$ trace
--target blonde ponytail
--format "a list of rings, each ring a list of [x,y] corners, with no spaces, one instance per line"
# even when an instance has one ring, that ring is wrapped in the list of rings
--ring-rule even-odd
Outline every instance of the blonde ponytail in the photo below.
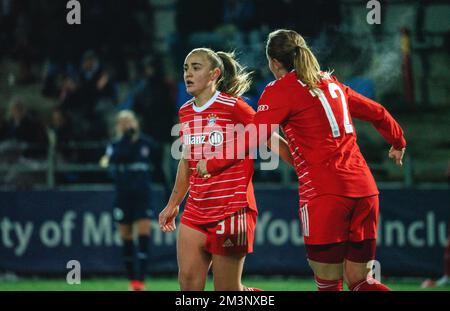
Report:
[[[266,52],[269,57],[278,60],[284,67],[287,71],[295,70],[298,78],[312,90],[316,88],[322,76],[320,66],[316,58],[304,39],[300,34],[292,30],[280,29],[269,34],[266,48]]]
[[[251,83],[251,77],[250,79],[251,72],[246,72],[244,67],[235,59],[235,53],[217,52],[217,56],[218,55],[222,61],[223,65],[222,73],[220,78],[218,82],[217,89],[222,92],[226,93],[233,96],[240,96],[250,89]]]
[[[321,77],[320,72],[320,66],[316,58],[310,49],[306,46],[297,46],[293,61],[295,70],[299,79],[304,83],[311,89],[315,89]]]

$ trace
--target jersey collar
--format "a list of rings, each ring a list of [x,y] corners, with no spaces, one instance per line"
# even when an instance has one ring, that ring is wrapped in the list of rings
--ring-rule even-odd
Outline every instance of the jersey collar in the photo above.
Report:
[[[215,102],[217,98],[220,93],[219,91],[216,91],[214,94],[204,105],[200,107],[196,106],[194,100],[192,106],[192,107],[195,112],[202,112],[205,110]]]

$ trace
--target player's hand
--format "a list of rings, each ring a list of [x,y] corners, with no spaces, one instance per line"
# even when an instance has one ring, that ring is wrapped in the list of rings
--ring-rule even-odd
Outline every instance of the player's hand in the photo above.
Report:
[[[164,232],[171,232],[177,229],[176,228],[175,220],[179,212],[179,208],[178,206],[172,207],[174,206],[167,206],[160,212],[159,217],[159,221],[160,229]]]
[[[402,160],[405,152],[405,148],[403,148],[400,150],[398,150],[393,147],[391,147],[389,151],[389,158],[393,160],[397,165],[402,166],[403,164]]]
[[[207,160],[200,160],[197,165],[197,174],[202,177],[205,178],[210,178],[211,176],[212,175],[208,173],[207,168]]]

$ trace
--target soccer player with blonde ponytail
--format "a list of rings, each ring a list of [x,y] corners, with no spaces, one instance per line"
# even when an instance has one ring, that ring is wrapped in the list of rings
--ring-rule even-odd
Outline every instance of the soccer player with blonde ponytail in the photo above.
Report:
[[[273,124],[281,125],[289,144],[299,182],[299,212],[308,260],[313,271],[318,289],[339,291],[343,289],[343,278],[352,291],[385,291],[389,289],[377,280],[370,277],[369,262],[375,259],[379,202],[377,186],[370,170],[356,142],[356,134],[352,121],[353,117],[369,121],[391,146],[388,155],[397,165],[401,165],[406,145],[401,127],[383,106],[359,94],[340,82],[329,72],[321,71],[319,63],[301,35],[292,30],[280,29],[269,34],[266,47],[266,51],[269,67],[277,80],[268,84],[260,98],[258,111],[254,118],[254,123],[258,129],[264,124],[271,128]],[[197,169],[200,175],[209,174],[213,176],[234,162],[230,160],[212,159],[198,163]],[[268,140],[261,133],[256,141],[246,143],[246,151],[250,152],[260,143]]]
[[[228,146],[234,147],[238,133],[226,131],[230,127],[250,124],[256,112],[240,97],[250,86],[249,73],[236,61],[232,53],[218,52],[205,48],[197,48],[190,52],[184,61],[184,78],[187,92],[194,97],[180,108],[179,115],[184,153],[179,163],[175,184],[169,201],[159,216],[159,223],[162,231],[167,232],[176,230],[175,219],[179,212],[179,207],[188,191],[190,192],[186,201],[177,240],[177,255],[179,270],[180,290],[203,290],[208,272],[212,264],[215,290],[252,291],[257,289],[245,287],[240,283],[246,255],[252,252],[257,212],[252,183],[253,169],[253,160],[248,157],[242,158],[236,157],[236,162],[218,175],[207,179],[196,174],[196,167],[199,160],[216,156],[227,157]],[[287,142],[278,136],[280,145],[290,159]]]

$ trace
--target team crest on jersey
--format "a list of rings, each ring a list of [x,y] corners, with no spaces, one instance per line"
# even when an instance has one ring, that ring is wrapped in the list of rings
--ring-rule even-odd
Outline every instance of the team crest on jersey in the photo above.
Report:
[[[213,131],[210,133],[209,134],[208,140],[211,145],[216,147],[221,145],[222,144],[224,140],[223,133],[220,131],[216,131],[218,130],[214,131]]]
[[[185,122],[183,125],[183,128],[181,129],[185,130],[189,129],[189,122]]]
[[[209,114],[207,118],[207,126],[214,126],[216,124],[217,116],[218,115],[213,114]]]

